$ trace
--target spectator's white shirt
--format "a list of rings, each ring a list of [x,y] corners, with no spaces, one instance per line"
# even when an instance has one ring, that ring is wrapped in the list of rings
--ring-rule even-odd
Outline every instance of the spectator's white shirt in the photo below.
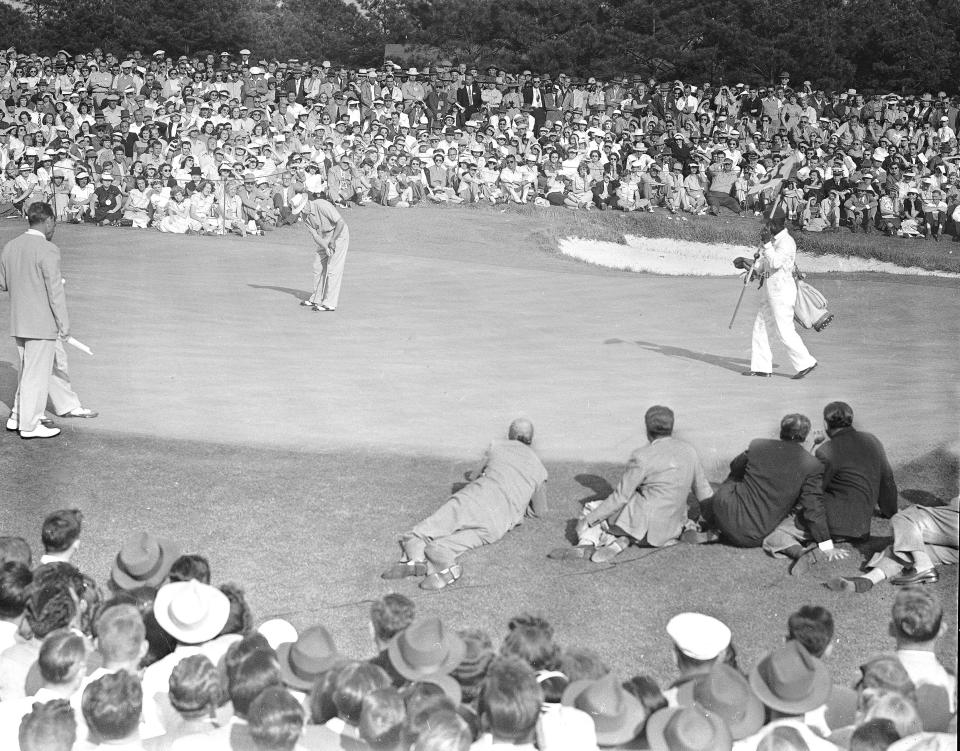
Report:
[[[951,713],[956,710],[956,678],[948,673],[932,651],[921,650],[899,649],[896,654],[901,663],[915,685],[930,685],[943,687],[949,695]]]
[[[19,641],[17,634],[19,629],[18,624],[4,620],[0,620],[0,654],[7,649],[13,646]]]
[[[938,128],[937,135],[941,143],[949,142],[956,138],[956,134],[952,128],[948,125]]]

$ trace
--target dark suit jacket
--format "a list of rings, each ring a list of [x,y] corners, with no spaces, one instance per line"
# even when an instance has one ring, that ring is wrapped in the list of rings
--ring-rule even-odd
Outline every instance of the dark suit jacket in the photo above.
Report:
[[[749,448],[732,461],[730,476],[718,489],[714,502],[714,511],[718,525],[728,541],[742,547],[757,547],[797,505],[800,510],[800,521],[805,524],[814,540],[819,543],[831,539],[822,494],[823,464],[799,443],[773,439],[756,439],[750,443]]]
[[[24,233],[7,243],[0,254],[0,292],[9,291],[11,308],[10,319],[12,337],[53,340],[70,331],[61,272],[59,248],[44,237],[30,233]]]
[[[862,537],[869,534],[872,513],[877,506],[887,519],[897,512],[897,489],[892,470],[880,441],[871,434],[858,431],[851,427],[840,429],[816,450],[816,456],[825,466],[823,480],[824,500],[829,528],[833,536]]]
[[[292,77],[285,80],[282,86],[282,90],[285,94],[293,91],[296,95],[296,101],[302,104],[305,100],[305,85],[307,79],[302,77],[298,80],[297,80]]]
[[[457,103],[465,109],[471,112],[475,111],[482,105],[481,96],[481,90],[478,83],[475,81],[471,84],[473,104],[468,104],[467,88],[465,83],[457,89]]]

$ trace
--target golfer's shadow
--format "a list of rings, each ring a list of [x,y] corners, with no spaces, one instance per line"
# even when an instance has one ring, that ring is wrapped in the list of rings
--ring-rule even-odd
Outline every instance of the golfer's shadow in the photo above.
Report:
[[[18,371],[11,362],[0,360],[0,402],[2,402],[12,409],[13,403],[18,385]]]
[[[279,286],[252,284],[248,284],[248,287],[256,289],[265,289],[287,294],[292,296],[299,300],[307,300],[310,296],[311,292],[309,291]]]
[[[640,340],[629,341],[617,338],[604,340],[604,344],[627,344],[632,343],[646,350],[670,357],[698,361],[734,372],[739,373],[749,368],[750,360],[743,358],[732,358],[696,351],[681,347],[666,345]],[[780,366],[774,363],[773,368],[777,368]]]

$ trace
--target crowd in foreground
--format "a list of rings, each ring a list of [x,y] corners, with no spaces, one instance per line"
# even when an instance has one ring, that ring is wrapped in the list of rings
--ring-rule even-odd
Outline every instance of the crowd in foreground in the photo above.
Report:
[[[891,606],[890,643],[862,656],[861,676],[854,686],[838,685],[830,670],[830,655],[843,641],[843,628],[823,606],[802,606],[787,619],[784,641],[773,640],[754,666],[738,665],[735,633],[722,621],[702,613],[680,612],[663,624],[677,665],[674,680],[664,686],[637,666],[637,675],[614,674],[596,650],[565,642],[543,617],[523,613],[505,623],[502,635],[454,627],[395,592],[372,600],[369,626],[373,638],[368,655],[343,655],[322,622],[298,630],[280,618],[257,624],[241,586],[214,582],[211,563],[203,554],[185,553],[177,542],[144,532],[130,535],[119,548],[105,586],[73,565],[81,542],[82,513],[68,508],[48,514],[41,526],[42,555],[35,563],[30,545],[20,537],[0,537],[0,748],[27,751],[279,751],[339,749],[397,751],[656,749],[666,751],[787,751],[849,749],[857,751],[956,748],[956,680],[936,658],[936,645],[945,628],[942,605],[931,588],[912,584],[899,589]]]
[[[587,210],[660,211],[678,215],[728,212],[779,215],[805,231],[881,232],[905,237],[960,238],[960,156],[957,139],[959,97],[925,92],[907,95],[817,90],[809,80],[795,86],[785,71],[776,85],[690,83],[622,76],[610,80],[473,68],[463,64],[405,69],[388,61],[379,69],[349,70],[327,62],[254,60],[249,50],[190,58],[154,52],[24,55],[11,48],[0,62],[0,215],[17,215],[35,201],[51,202],[60,220],[154,228],[171,233],[257,233],[298,221],[309,192],[322,193],[339,206],[376,204],[393,207],[449,202],[554,205]]]

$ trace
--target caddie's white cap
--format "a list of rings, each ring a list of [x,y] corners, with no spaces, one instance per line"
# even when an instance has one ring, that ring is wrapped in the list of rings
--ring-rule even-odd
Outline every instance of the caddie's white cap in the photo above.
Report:
[[[729,646],[731,639],[731,632],[728,626],[717,619],[700,613],[686,612],[674,616],[667,624],[666,631],[681,653],[696,660],[713,660]]]

